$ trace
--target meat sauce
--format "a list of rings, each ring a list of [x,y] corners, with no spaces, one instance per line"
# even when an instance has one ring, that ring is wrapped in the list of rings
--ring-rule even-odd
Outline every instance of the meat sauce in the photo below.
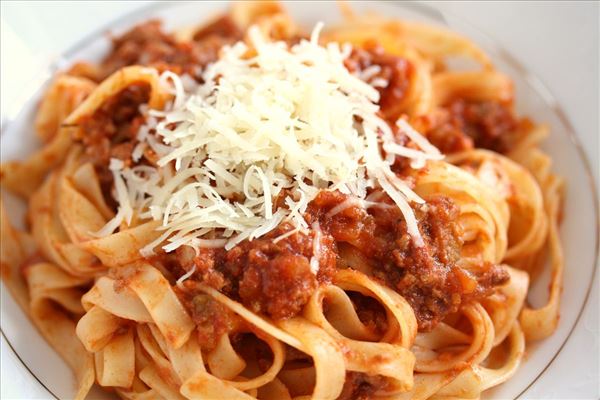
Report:
[[[372,332],[382,335],[387,331],[388,327],[387,317],[385,308],[376,300],[368,296],[363,295],[357,292],[348,291],[347,294],[354,306],[357,312],[357,314],[361,322]]]
[[[460,229],[456,221],[459,209],[449,198],[434,197],[424,205],[413,205],[425,243],[423,247],[415,246],[407,232],[406,223],[397,207],[377,207],[366,210],[358,206],[352,206],[331,217],[326,214],[347,199],[340,192],[321,192],[309,205],[305,217],[308,223],[320,222],[321,230],[318,274],[311,271],[311,259],[314,255],[315,231],[299,232],[279,240],[273,240],[293,228],[283,224],[264,237],[243,242],[231,249],[200,249],[198,255],[192,248],[180,247],[174,255],[163,255],[174,279],[191,270],[195,271],[177,292],[197,324],[199,339],[210,347],[220,335],[233,329],[236,317],[222,305],[203,294],[198,288],[199,283],[209,285],[254,311],[275,319],[288,318],[299,314],[318,285],[331,281],[340,263],[338,247],[346,244],[358,250],[368,261],[372,277],[401,293],[413,307],[421,330],[430,330],[447,315],[458,310],[461,305],[488,295],[494,287],[508,281],[507,272],[495,265],[481,265],[476,272],[463,270],[457,266],[461,248]],[[162,32],[157,21],[141,25],[114,41],[114,50],[101,65],[106,75],[125,65],[142,64],[167,68],[179,73],[195,73],[195,69],[215,59],[219,48],[226,42],[238,39],[241,35],[227,19],[198,31],[190,43],[182,44]],[[112,176],[107,168],[111,157],[121,159],[127,166],[132,164],[131,153],[136,143],[136,134],[143,121],[138,107],[149,99],[149,88],[143,84],[130,86],[108,101],[93,115],[81,121],[79,140],[84,146],[87,155],[96,168],[109,204],[116,206],[110,195]],[[459,99],[445,107],[445,117],[438,121],[422,121],[431,141],[445,152],[480,146],[497,150],[507,148],[506,136],[515,128],[514,118],[506,106],[493,103],[468,103]],[[380,90],[382,112],[391,113],[406,96],[412,66],[403,58],[386,55],[377,45],[355,52],[347,64],[348,69],[362,69],[375,64],[381,67],[379,75],[390,83]],[[352,296],[361,320],[379,332],[386,330],[386,320],[379,306],[368,299]],[[359,376],[351,381],[356,383],[349,393],[364,393],[365,381]],[[146,155],[144,162],[151,162],[152,155]]]
[[[137,64],[150,66],[162,70],[170,70],[179,74],[188,74],[193,77],[197,77],[203,66],[217,59],[218,51],[223,45],[239,40],[241,33],[229,16],[224,16],[208,26],[196,32],[192,41],[185,42],[177,41],[173,36],[163,32],[159,21],[154,20],[138,25],[118,38],[113,38],[113,50],[102,63],[98,71],[90,72],[90,68],[79,65],[76,70],[85,70],[82,74],[100,81],[124,66]],[[139,106],[147,102],[150,94],[148,85],[140,83],[131,85],[105,102],[94,114],[83,119],[80,123],[79,134],[74,138],[84,145],[86,154],[95,167],[100,179],[103,190],[110,204],[113,200],[109,194],[112,186],[112,175],[108,169],[110,158],[121,159],[127,167],[131,165],[131,154],[137,142],[136,135],[144,121],[139,111]],[[155,157],[146,150],[145,158],[152,161]]]
[[[519,123],[509,105],[496,101],[490,101],[472,102],[459,98],[453,100],[432,115],[420,117],[413,124],[415,128],[425,133],[430,142],[445,154],[477,148],[485,148],[501,153],[506,153],[510,151],[517,140]]]
[[[144,120],[139,111],[139,106],[147,101],[149,97],[149,87],[145,84],[134,84],[129,86],[114,97],[108,99],[93,115],[83,118],[79,124],[79,129],[73,138],[83,144],[87,158],[94,165],[107,200],[112,202],[110,191],[113,181],[112,173],[108,170],[110,158],[116,158],[122,160],[127,167],[132,165],[131,155],[137,141],[136,137],[139,129],[143,124]]]
[[[301,311],[318,285],[330,281],[338,265],[338,243],[347,243],[359,250],[368,262],[373,277],[398,291],[412,305],[421,331],[430,330],[449,314],[458,311],[461,305],[488,296],[493,288],[506,282],[509,274],[501,267],[484,263],[475,271],[467,271],[457,266],[462,245],[460,228],[457,223],[458,207],[448,198],[440,196],[429,199],[426,205],[413,205],[426,246],[416,247],[408,234],[402,213],[396,207],[374,208],[367,211],[358,206],[351,206],[333,216],[328,215],[329,211],[345,201],[348,197],[338,192],[322,191],[309,205],[305,218],[310,223],[319,222],[321,229],[321,248],[318,274],[314,275],[310,268],[310,260],[313,255],[314,230],[307,234],[297,233],[273,243],[274,239],[292,228],[284,224],[264,237],[242,243],[227,251],[223,249],[203,249],[197,254],[190,247],[181,247],[176,251],[177,263],[182,267],[179,276],[195,267],[195,273],[184,284],[193,291],[195,281],[204,283],[241,302],[253,311],[278,319],[292,317]],[[361,320],[375,331],[385,332],[386,322],[381,309],[369,299],[355,295],[350,297],[358,309]],[[212,314],[212,309],[207,309],[207,314]]]
[[[195,272],[191,279],[200,281],[224,293],[230,297],[240,301],[254,312],[261,313],[276,319],[289,318],[299,313],[319,284],[330,281],[336,268],[336,251],[334,239],[326,234],[320,237],[319,270],[316,275],[311,271],[310,261],[313,256],[313,246],[315,231],[308,234],[297,233],[274,242],[274,239],[292,229],[290,225],[284,224],[265,236],[251,241],[244,241],[230,250],[218,249],[200,249],[198,256],[191,248],[183,246],[176,250],[177,258],[182,268],[187,271],[195,267]]]
[[[310,219],[320,221],[323,231],[328,233],[338,242],[348,243],[360,251],[369,264],[373,276],[399,292],[411,305],[415,313],[420,330],[429,331],[447,315],[458,310],[462,304],[488,295],[493,288],[508,281],[508,273],[499,266],[484,264],[475,272],[469,272],[456,266],[462,245],[460,226],[456,222],[459,210],[450,198],[441,196],[430,198],[425,205],[412,205],[425,243],[422,247],[416,246],[407,232],[406,224],[398,207],[373,207],[367,211],[358,206],[352,206],[332,216],[327,213],[346,200],[346,196],[338,192],[322,192],[309,205],[308,211]],[[389,198],[382,200],[391,205]]]
[[[355,48],[350,55],[344,62],[347,69],[351,72],[362,71],[374,65],[379,66],[380,71],[372,78],[380,78],[387,82],[387,85],[378,88],[380,96],[379,104],[383,115],[388,118],[393,119],[398,117],[402,108],[403,102],[410,87],[410,79],[413,69],[409,61],[405,58],[392,55],[385,53],[383,47],[374,42],[367,42],[363,49]]]
[[[384,390],[389,384],[387,378],[380,376],[370,376],[364,373],[356,372],[347,372],[342,391],[336,400],[368,400],[373,398],[377,391]]]
[[[503,153],[509,152],[516,142],[519,124],[510,104],[494,101],[470,101],[456,97],[431,115],[419,116],[414,124],[418,131],[425,133],[430,142],[445,154],[476,148],[484,148]],[[404,109],[404,104],[410,90],[413,67],[407,58],[386,54],[382,46],[370,41],[361,48],[355,48],[345,62],[346,68],[352,72],[363,71],[372,66],[378,66],[380,71],[370,79],[380,78],[388,83],[383,87],[378,87],[380,98],[379,103],[383,117],[393,122],[401,115]]]
[[[122,67],[130,65],[147,65],[163,70],[167,69],[179,74],[186,73],[193,77],[197,77],[202,67],[217,59],[218,51],[221,47],[240,39],[241,33],[229,16],[224,16],[210,25],[195,33],[192,41],[177,41],[174,36],[163,32],[160,21],[152,20],[139,25],[123,35],[113,39],[113,51],[103,62],[101,66],[101,80]]]
[[[228,333],[234,329],[239,322],[239,318],[229,309],[208,295],[199,292],[195,289],[193,284],[188,284],[188,290],[179,293],[184,304],[188,310],[190,310],[191,317],[196,326],[198,340],[202,347],[208,350],[215,348],[218,340],[222,335]]]

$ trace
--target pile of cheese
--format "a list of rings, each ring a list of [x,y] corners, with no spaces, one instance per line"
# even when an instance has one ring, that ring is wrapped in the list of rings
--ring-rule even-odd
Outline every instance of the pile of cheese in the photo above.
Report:
[[[251,240],[266,234],[283,221],[289,221],[298,230],[310,229],[303,217],[308,204],[320,190],[337,190],[351,195],[359,201],[365,198],[369,187],[379,187],[385,191],[402,211],[410,233],[418,245],[423,243],[409,202],[423,202],[390,168],[396,156],[410,157],[414,167],[419,168],[429,159],[439,159],[441,154],[403,120],[397,123],[421,150],[410,149],[397,144],[389,125],[379,117],[379,94],[375,87],[349,72],[343,64],[352,51],[349,45],[341,46],[337,43],[319,44],[318,36],[321,27],[317,25],[310,38],[295,45],[270,41],[255,26],[248,31],[248,40],[222,49],[219,60],[205,68],[200,85],[170,72],[163,73],[161,80],[174,94],[173,102],[164,110],[148,110],[146,122],[137,136],[140,142],[134,152],[134,159],[139,158],[148,146],[159,156],[158,167],[141,165],[126,169],[116,160],[111,164],[120,213],[100,232],[107,235],[123,223],[130,223],[134,215],[162,221],[163,235],[141,251],[148,256],[161,242],[165,251],[171,251],[181,246],[231,248],[244,239]]]

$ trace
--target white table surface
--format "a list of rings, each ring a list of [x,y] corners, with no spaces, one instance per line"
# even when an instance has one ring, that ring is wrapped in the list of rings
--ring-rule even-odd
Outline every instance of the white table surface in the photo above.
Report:
[[[599,125],[599,3],[593,2],[430,2],[435,5],[464,18],[494,38],[528,69],[538,75],[558,100],[574,127],[592,164],[593,173],[598,183]],[[1,4],[1,96],[2,120],[10,119],[18,109],[20,100],[39,83],[39,71],[77,40],[123,14],[148,3],[147,1],[59,2],[3,2]],[[599,279],[596,279],[592,295],[575,331],[570,340],[542,378],[525,394],[526,398],[598,399],[600,395],[598,383],[600,350],[598,341],[599,323]],[[27,373],[12,367],[19,362],[2,337],[1,346],[1,399],[43,398],[36,382]],[[583,382],[575,386],[567,384],[551,393],[544,390],[548,380],[557,377],[566,382]],[[593,352],[597,357],[578,357]]]

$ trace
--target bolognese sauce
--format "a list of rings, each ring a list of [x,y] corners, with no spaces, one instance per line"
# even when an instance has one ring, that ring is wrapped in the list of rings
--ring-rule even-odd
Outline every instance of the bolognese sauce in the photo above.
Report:
[[[415,127],[425,133],[429,141],[442,152],[446,154],[478,148],[489,149],[501,153],[507,153],[513,148],[517,138],[519,124],[510,105],[497,101],[469,101],[460,98],[456,98],[432,114],[420,117],[415,122]]]
[[[322,237],[319,261],[319,273],[315,275],[310,269],[310,260],[313,256],[314,231],[307,234],[295,233],[274,243],[275,239],[293,228],[283,225],[265,237],[243,242],[229,250],[221,249],[201,249],[198,255],[189,247],[177,248],[177,259],[185,271],[195,267],[195,273],[191,276],[192,281],[196,279],[240,301],[254,312],[262,313],[276,319],[292,317],[299,313],[319,284],[330,281],[335,270],[336,259],[335,244],[331,237]]]
[[[421,330],[430,330],[447,315],[458,310],[462,304],[488,295],[491,289],[508,281],[508,274],[499,266],[484,264],[477,273],[468,272],[457,266],[462,244],[460,227],[457,222],[459,210],[453,200],[442,196],[430,198],[425,205],[414,205],[421,233],[425,241],[425,246],[417,247],[407,233],[406,224],[398,207],[374,207],[366,210],[358,205],[351,206],[332,216],[330,211],[347,200],[347,196],[337,192],[323,192],[319,194],[309,206],[309,214],[321,222],[322,229],[333,236],[336,241],[348,243],[358,249],[369,263],[374,276],[403,295],[412,306]],[[391,200],[385,198],[380,201],[391,206]]]
[[[373,398],[376,394],[376,392],[384,390],[390,385],[389,381],[384,377],[380,376],[371,376],[367,374],[358,372],[347,372],[342,393],[338,396],[337,400],[368,400]]]
[[[410,77],[413,72],[413,68],[408,59],[386,53],[381,45],[374,41],[368,41],[363,48],[353,49],[352,53],[345,61],[346,68],[351,72],[355,73],[365,70],[370,67],[375,67],[375,72],[368,80],[375,82],[375,79],[380,79],[383,84],[377,88],[380,95],[379,106],[380,104],[382,114],[387,118],[392,119],[398,117],[402,108],[403,102],[410,87]]]
[[[155,67],[160,70],[167,69],[179,74],[187,74],[195,78],[202,67],[217,59],[219,49],[226,44],[229,44],[241,38],[241,33],[235,26],[229,16],[225,16],[214,23],[195,33],[192,41],[177,41],[174,36],[163,31],[160,21],[152,20],[139,25],[121,36],[113,39],[113,51],[103,62],[101,66],[102,79],[123,67],[137,64]]]
[[[195,284],[204,283],[241,302],[252,311],[277,319],[289,318],[299,314],[319,284],[331,282],[339,265],[338,246],[351,245],[368,260],[372,276],[401,293],[413,307],[420,330],[431,330],[449,314],[457,311],[463,304],[485,297],[495,287],[507,282],[508,274],[499,266],[484,264],[475,272],[461,269],[457,264],[462,245],[460,228],[457,222],[458,208],[448,197],[431,197],[425,205],[412,204],[426,245],[419,247],[411,240],[402,213],[385,194],[380,201],[383,206],[366,209],[356,203],[331,216],[332,210],[348,200],[348,196],[336,191],[321,191],[309,204],[304,217],[311,227],[318,222],[320,231],[310,229],[285,235],[294,228],[285,223],[263,237],[244,241],[230,249],[179,247],[168,264],[174,276],[181,276],[193,269],[193,273],[180,290],[180,295],[198,326],[202,343],[213,346],[211,339],[231,329],[232,320],[220,305],[198,291]],[[98,172],[107,199],[111,202],[109,189],[112,185],[112,176],[108,168],[109,158],[117,158],[130,165],[137,132],[143,121],[138,107],[149,98],[149,87],[142,84],[130,86],[106,102],[96,113],[82,121],[80,139]],[[227,41],[239,38],[241,34],[230,21],[224,20],[198,31],[193,38],[195,44],[183,45],[161,31],[159,22],[153,21],[140,25],[114,41],[114,51],[103,64],[107,71],[135,63],[152,64],[163,62],[180,72],[211,61],[194,56],[193,46],[214,42],[214,49],[218,49]],[[493,103],[470,104],[458,99],[447,106],[447,114],[439,121],[421,121],[429,130],[429,139],[443,151],[451,152],[475,146],[503,146],[503,137],[516,126],[511,113],[504,106]],[[409,88],[410,63],[405,59],[386,54],[376,43],[371,43],[363,50],[354,50],[345,65],[351,72],[379,65],[377,76],[389,83],[380,90],[380,105],[384,114],[401,103]],[[358,315],[377,331],[385,330],[385,318],[378,306],[368,299],[352,296]],[[408,163],[401,159],[394,170],[410,183]],[[319,242],[318,273],[310,269],[317,233]],[[410,141],[404,136],[397,139],[410,147]],[[391,128],[401,136],[396,127]],[[207,55],[206,47],[201,53]]]
[[[113,202],[110,192],[113,182],[113,177],[109,170],[109,162],[112,157],[123,161],[125,165],[132,165],[132,153],[137,140],[137,133],[144,120],[139,110],[139,106],[147,101],[149,97],[149,87],[144,84],[136,84],[128,87],[106,101],[93,115],[85,117],[80,123],[74,139],[82,143],[87,158],[94,166],[107,200],[109,204]]]

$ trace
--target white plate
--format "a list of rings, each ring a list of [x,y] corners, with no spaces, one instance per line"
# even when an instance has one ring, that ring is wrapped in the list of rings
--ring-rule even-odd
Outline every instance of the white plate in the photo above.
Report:
[[[588,298],[594,278],[598,249],[598,215],[596,193],[587,162],[570,125],[550,93],[535,77],[524,70],[504,51],[496,46],[492,40],[462,21],[432,8],[412,3],[395,4],[387,3],[368,4],[358,3],[353,5],[357,10],[370,9],[392,16],[438,24],[446,24],[474,40],[486,50],[500,70],[511,76],[515,82],[518,112],[549,124],[552,132],[543,148],[554,158],[554,171],[564,177],[567,183],[564,216],[561,231],[566,263],[560,321],[557,331],[548,339],[528,346],[525,360],[515,376],[505,384],[487,393],[486,398],[495,399],[518,398],[546,371],[570,337]],[[40,336],[3,287],[2,294],[2,333],[19,361],[25,366],[45,390],[40,388],[40,397],[72,398],[75,387],[71,371]],[[224,8],[221,3],[177,3],[173,5],[157,4],[123,17],[81,41],[63,55],[66,63],[78,60],[96,60],[109,50],[109,41],[101,34],[108,29],[119,34],[136,23],[152,17],[158,17],[165,21],[167,30],[195,24]],[[16,118],[2,133],[1,155],[3,160],[22,158],[37,146],[32,130],[32,120],[40,91],[23,108]],[[312,2],[299,2],[286,5],[295,19],[308,28],[319,20],[332,23],[340,16],[334,3]],[[542,279],[534,287],[530,300],[535,306],[545,302],[547,283]],[[10,215],[19,216],[23,211],[23,206],[14,201],[7,201]],[[93,398],[108,398],[102,391],[94,392]],[[538,390],[538,395],[551,395]],[[597,357],[593,353],[583,357]]]

